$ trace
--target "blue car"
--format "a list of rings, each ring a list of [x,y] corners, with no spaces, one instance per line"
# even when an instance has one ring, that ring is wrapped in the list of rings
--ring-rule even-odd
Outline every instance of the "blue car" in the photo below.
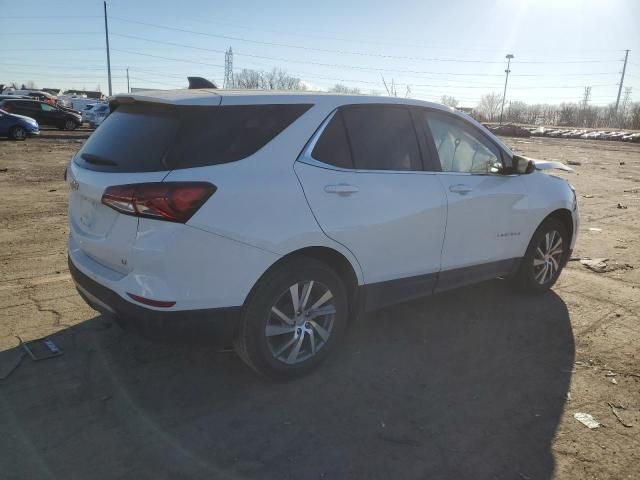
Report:
[[[35,119],[25,116],[13,114],[0,109],[0,137],[8,137],[14,140],[24,140],[29,136],[35,136],[40,134],[39,125]]]

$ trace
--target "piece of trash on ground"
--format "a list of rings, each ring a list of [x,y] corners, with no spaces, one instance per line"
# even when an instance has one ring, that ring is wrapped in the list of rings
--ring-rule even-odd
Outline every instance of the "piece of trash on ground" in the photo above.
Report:
[[[618,383],[617,380],[613,377],[610,378],[610,383],[614,384],[615,385],[619,384]]]
[[[594,198],[594,196],[589,194],[583,194],[582,197],[585,198]]]
[[[600,228],[595,227],[591,227],[590,226],[589,231],[597,232],[601,232],[603,230]]]
[[[625,409],[621,406],[623,405],[614,405],[613,403],[609,402],[608,403],[614,415],[621,424],[627,428],[631,428],[633,425],[628,423],[624,421],[617,410],[617,408]]]
[[[627,209],[628,207],[626,205],[619,203],[617,205],[618,210],[619,209]]]
[[[38,339],[25,342],[19,337],[17,337],[20,342],[20,345],[28,356],[34,361],[38,361],[56,357],[62,355],[63,352],[58,348],[52,340],[48,338],[42,339]]]
[[[593,416],[587,413],[578,412],[574,414],[574,418],[584,425],[590,429],[597,429],[601,424],[593,418]]]
[[[606,271],[607,267],[607,262],[608,258],[598,258],[592,259],[584,258],[580,260],[580,263],[590,270],[591,270],[597,273],[601,273]]]

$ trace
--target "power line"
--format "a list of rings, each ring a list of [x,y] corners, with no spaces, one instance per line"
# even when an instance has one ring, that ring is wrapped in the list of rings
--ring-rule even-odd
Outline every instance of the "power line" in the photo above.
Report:
[[[224,65],[216,64],[211,64],[207,63],[183,59],[174,58],[142,53],[129,50],[117,49],[113,48],[110,50],[126,53],[137,55],[150,57],[180,62],[196,64],[213,67],[219,67],[224,68]]]
[[[89,32],[78,32],[74,31],[60,32],[9,32],[1,31],[0,35],[9,35],[13,36],[20,35],[36,35],[34,36],[53,35],[101,35],[103,32],[97,32],[93,31]]]
[[[391,58],[407,60],[416,60],[436,62],[469,63],[492,64],[499,64],[503,61],[485,60],[452,59],[450,58],[433,58],[409,56],[403,56],[347,50],[340,50],[310,47],[307,46],[257,40],[240,37],[215,34],[187,29],[127,19],[119,17],[108,17],[119,21],[161,29],[210,37],[256,44],[289,48],[345,55],[355,55],[382,58]],[[568,63],[608,63],[617,62],[617,60],[581,60],[551,61],[548,60],[544,61],[522,61],[517,63],[547,64]],[[140,36],[139,39],[146,40]],[[133,38],[137,37],[129,36]]]

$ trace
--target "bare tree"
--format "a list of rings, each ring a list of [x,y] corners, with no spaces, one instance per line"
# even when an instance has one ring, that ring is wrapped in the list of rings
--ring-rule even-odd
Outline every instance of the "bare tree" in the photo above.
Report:
[[[497,93],[494,92],[481,96],[480,101],[475,110],[481,115],[489,121],[494,121],[500,108],[502,100],[502,96]]]
[[[457,107],[459,103],[457,99],[455,97],[446,95],[442,95],[441,99],[441,103],[448,106],[455,108]]]
[[[31,90],[37,89],[36,83],[32,80],[28,80],[25,86],[24,84],[23,87],[27,87],[22,89],[26,89]]]
[[[629,128],[636,130],[640,130],[640,102],[635,102],[632,106],[630,110],[630,123]]]
[[[386,79],[385,81],[384,76],[382,76],[382,81],[388,96],[398,97],[397,90],[393,77],[391,80],[391,84],[387,84]]]
[[[261,72],[255,70],[249,69],[243,69],[242,71],[234,75],[234,87],[242,89],[258,89],[262,88],[262,76]]]
[[[234,75],[234,87],[242,89],[286,90],[306,90],[306,85],[302,82],[300,78],[294,77],[288,74],[282,69],[275,68],[268,72],[249,69],[243,69],[241,72]]]
[[[632,87],[626,87],[624,92],[620,110],[618,123],[621,128],[626,128],[626,126],[629,122],[628,114],[630,113],[631,101],[631,97]]]
[[[338,83],[331,87],[330,87],[328,91],[333,93],[354,94],[360,94],[361,92],[359,88],[355,88],[349,87],[343,84]]]

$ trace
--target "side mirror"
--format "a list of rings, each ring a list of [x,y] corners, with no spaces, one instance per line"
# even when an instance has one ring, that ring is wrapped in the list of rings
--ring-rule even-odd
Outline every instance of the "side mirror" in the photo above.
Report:
[[[529,159],[518,155],[514,155],[512,159],[513,165],[513,172],[517,174],[529,174],[535,170],[535,166],[533,162]]]
[[[488,173],[491,174],[498,175],[504,173],[504,167],[502,163],[500,162],[496,162],[492,163],[488,163],[487,166]]]

